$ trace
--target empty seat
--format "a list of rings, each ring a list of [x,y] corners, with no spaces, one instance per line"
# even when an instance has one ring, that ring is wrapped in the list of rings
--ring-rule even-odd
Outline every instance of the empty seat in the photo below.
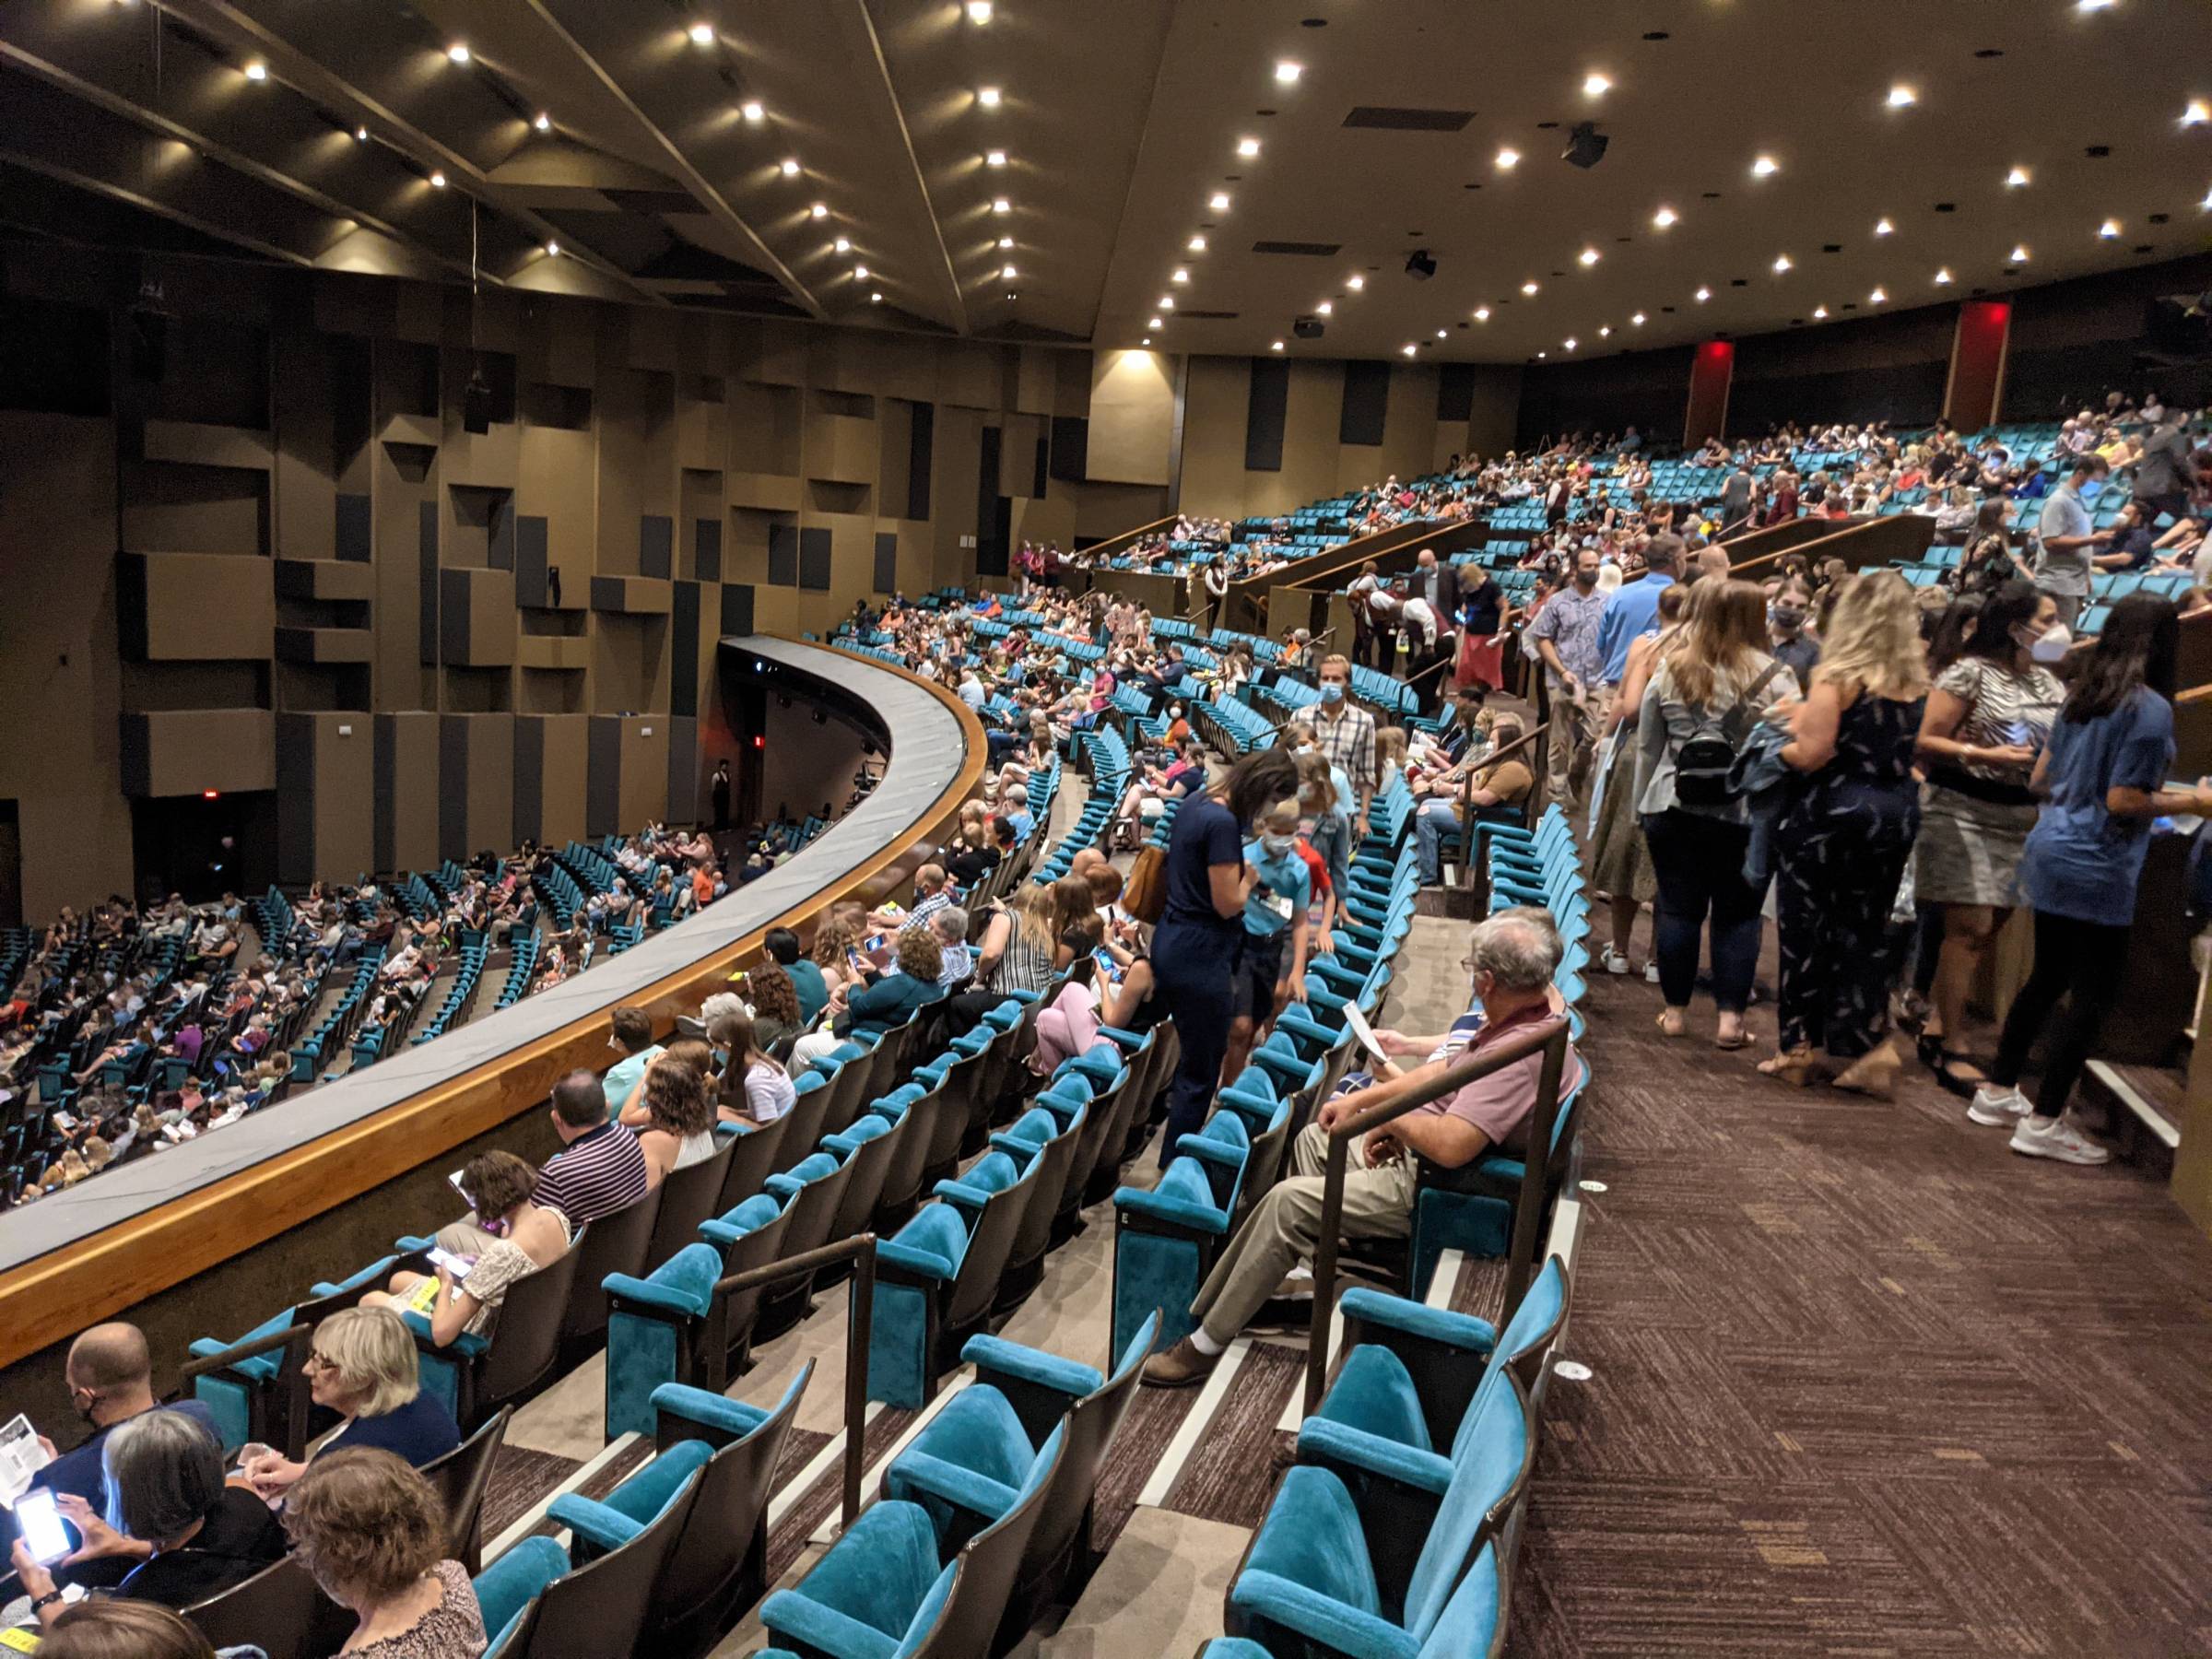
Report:
[[[603,1284],[611,1307],[606,1358],[606,1429],[609,1439],[625,1432],[647,1433],[654,1425],[651,1397],[663,1382],[692,1384],[719,1393],[724,1382],[727,1349],[712,1288],[722,1274],[723,1256],[712,1244],[692,1242],[642,1278],[622,1274],[610,1275]]]
[[[868,1371],[867,1397],[892,1405],[918,1406],[934,1392],[938,1378],[989,1312],[999,1278],[1040,1166],[1035,1157],[1023,1171],[1006,1151],[993,1150],[956,1182],[941,1182],[936,1188],[939,1202],[924,1206],[895,1238],[879,1244]]]

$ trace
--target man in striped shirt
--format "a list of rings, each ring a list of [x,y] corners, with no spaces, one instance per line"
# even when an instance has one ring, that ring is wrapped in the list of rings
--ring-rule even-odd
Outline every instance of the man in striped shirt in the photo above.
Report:
[[[563,1077],[553,1089],[551,1116],[565,1148],[542,1166],[534,1199],[537,1205],[559,1209],[576,1230],[626,1207],[650,1191],[651,1182],[641,1149],[631,1129],[609,1119],[607,1098],[598,1076],[580,1068]]]

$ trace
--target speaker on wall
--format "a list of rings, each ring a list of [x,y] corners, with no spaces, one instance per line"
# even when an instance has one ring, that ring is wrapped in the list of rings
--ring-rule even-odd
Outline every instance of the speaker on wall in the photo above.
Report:
[[[1318,315],[1307,314],[1295,318],[1292,325],[1294,336],[1302,339],[1317,339],[1324,336],[1326,326]]]

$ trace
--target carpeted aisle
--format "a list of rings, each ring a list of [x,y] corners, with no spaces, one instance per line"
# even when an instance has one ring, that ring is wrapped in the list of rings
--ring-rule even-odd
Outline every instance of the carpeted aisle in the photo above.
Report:
[[[2212,1652],[2212,1252],[2167,1197],[2161,1175],[2118,1164],[2086,1170],[2022,1159],[1920,1073],[1888,1104],[1772,1084],[1751,1068],[1772,1043],[1771,1009],[1753,1010],[1754,1049],[1725,1054],[1711,1047],[1712,1008],[1700,998],[1688,1039],[1669,1042],[1656,1032],[1657,987],[1598,973],[1589,1000],[1595,1088],[1586,1131],[1587,1212],[1569,1352],[1595,1375],[1552,1385],[1514,1608],[1512,1652],[1533,1655],[2177,1655]]]

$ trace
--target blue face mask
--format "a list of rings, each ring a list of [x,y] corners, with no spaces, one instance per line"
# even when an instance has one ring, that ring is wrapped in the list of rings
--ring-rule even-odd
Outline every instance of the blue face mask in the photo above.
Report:
[[[1341,701],[1344,694],[1343,685],[1334,682],[1322,682],[1319,687],[1320,700],[1325,704],[1334,704]]]

